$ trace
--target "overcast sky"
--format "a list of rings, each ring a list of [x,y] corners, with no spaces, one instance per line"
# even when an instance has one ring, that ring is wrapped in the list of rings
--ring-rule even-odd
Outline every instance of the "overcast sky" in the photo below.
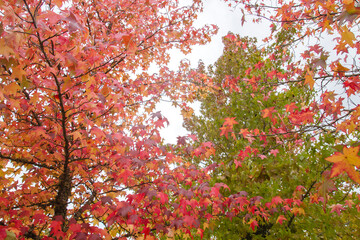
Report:
[[[241,21],[242,15],[239,9],[235,10],[231,8],[224,2],[217,0],[206,0],[204,4],[204,11],[199,16],[195,24],[197,26],[202,26],[206,24],[216,24],[219,28],[218,34],[212,38],[212,40],[209,44],[201,46],[194,46],[193,50],[190,54],[186,55],[181,54],[179,51],[171,51],[171,57],[172,57],[169,68],[176,70],[179,63],[184,58],[189,59],[193,67],[196,67],[200,59],[207,65],[212,64],[221,56],[223,49],[221,38],[226,35],[230,31],[245,36],[257,37],[257,38],[261,39],[267,36],[269,28],[248,22],[243,26],[241,26]],[[167,128],[162,129],[161,133],[167,143],[176,143],[177,137],[189,134],[182,126],[182,119],[180,115],[180,111],[176,108],[172,107],[170,103],[163,103],[158,106],[157,110],[159,111],[169,120],[170,124]]]

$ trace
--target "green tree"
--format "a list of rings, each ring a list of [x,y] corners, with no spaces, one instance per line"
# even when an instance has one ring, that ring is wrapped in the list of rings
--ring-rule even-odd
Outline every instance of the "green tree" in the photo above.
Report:
[[[267,202],[286,201],[291,198],[297,199],[302,202],[317,203],[323,200],[323,204],[316,205],[299,203],[293,203],[293,208],[289,214],[283,214],[283,209],[275,208],[279,215],[277,221],[266,221],[265,217],[258,217],[258,227],[253,231],[247,215],[237,215],[232,218],[219,218],[211,223],[206,237],[216,236],[217,239],[267,239],[306,238],[318,239],[345,236],[351,227],[345,230],[343,226],[349,219],[328,220],[336,209],[335,203],[348,197],[352,187],[334,192],[338,188],[344,187],[343,183],[330,180],[329,175],[330,164],[323,159],[333,154],[329,145],[334,145],[334,134],[315,135],[310,124],[300,125],[295,119],[289,118],[289,111],[298,111],[298,117],[306,123],[306,107],[316,92],[298,81],[285,81],[296,65],[289,51],[282,47],[284,42],[292,39],[292,31],[284,31],[279,33],[275,44],[267,47],[259,48],[255,39],[229,34],[222,39],[225,46],[222,56],[206,71],[203,64],[199,64],[198,73],[210,75],[214,82],[214,91],[210,93],[198,93],[201,106],[199,116],[194,115],[185,122],[186,129],[198,137],[200,143],[210,141],[215,149],[215,154],[207,159],[192,159],[196,164],[208,166],[215,163],[217,165],[212,174],[212,181],[226,183],[231,190],[222,194],[235,196],[248,194],[255,201],[260,200],[259,195]],[[319,119],[318,115],[311,115],[311,119]],[[359,221],[352,218],[351,223]]]

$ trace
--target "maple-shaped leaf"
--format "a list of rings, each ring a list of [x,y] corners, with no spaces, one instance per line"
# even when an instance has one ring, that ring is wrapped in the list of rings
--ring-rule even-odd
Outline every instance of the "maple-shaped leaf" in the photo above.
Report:
[[[326,61],[325,59],[321,58],[317,59],[315,59],[313,63],[314,65],[314,67],[318,67],[319,66],[323,68],[324,69],[326,69],[327,66]]]
[[[291,210],[291,211],[295,216],[298,215],[305,215],[305,212],[303,208],[295,207],[294,206]]]
[[[281,226],[283,222],[284,221],[288,220],[282,215],[281,215],[277,218],[276,223],[280,223]]]
[[[255,227],[259,226],[258,225],[258,223],[255,219],[251,219],[248,223],[253,231],[255,231]]]
[[[187,215],[183,217],[183,219],[184,223],[185,223],[189,226],[197,226],[195,227],[199,226],[199,223],[195,216],[191,216]]]
[[[313,78],[312,73],[308,68],[307,73],[305,77],[305,81],[304,83],[309,85],[310,89],[313,89],[314,83],[315,85],[315,80]]]
[[[73,12],[70,12],[69,16],[67,18],[63,19],[68,22],[68,26],[67,26],[70,33],[77,32],[75,31],[79,30],[83,31],[84,29],[83,27],[79,22]]]
[[[226,126],[231,126],[231,127],[236,124],[239,124],[237,123],[239,122],[235,121],[235,117],[230,117],[232,118],[225,118],[225,121],[223,125]]]
[[[278,205],[282,203],[283,203],[283,199],[279,196],[277,196],[273,198],[271,202],[271,205],[274,206]]]
[[[297,108],[298,108],[294,102],[293,102],[289,104],[287,104],[285,105],[286,111],[290,113],[292,112]]]
[[[77,233],[81,232],[81,228],[82,229],[80,224],[76,223],[75,224],[71,224],[69,227],[69,231],[73,233]]]
[[[239,124],[237,123],[239,122],[235,121],[235,117],[231,117],[233,118],[225,118],[225,121],[223,125],[220,129],[221,131],[220,136],[221,136],[225,135],[227,139],[228,137],[228,133],[231,133],[232,136],[235,140],[235,134],[233,132],[233,125],[235,124]]]
[[[273,109],[276,107],[269,107],[271,108],[267,108],[263,110],[262,109],[263,114],[263,118],[270,117],[268,118],[272,119],[272,113],[276,112],[277,111]]]
[[[348,208],[352,208],[352,207],[354,203],[352,200],[345,200],[345,204]]]
[[[160,199],[161,204],[166,204],[164,203],[168,202],[169,198],[168,200],[168,195],[166,193],[162,192],[158,192],[158,196]]]
[[[123,202],[123,205],[126,205],[122,207],[118,210],[118,214],[123,217],[127,216],[129,213],[133,208],[132,206],[125,202]]]
[[[236,168],[241,167],[242,167],[242,161],[239,161],[235,159],[234,161],[235,165]]]
[[[271,149],[270,152],[270,154],[274,155],[276,158],[276,156],[279,152],[279,150],[277,149]]]
[[[355,4],[354,0],[344,0],[343,2],[345,10],[349,15],[359,15],[360,13],[360,7],[356,7]]]
[[[332,70],[336,73],[337,73],[339,77],[343,77],[346,71],[349,71],[349,69],[345,67],[338,62],[334,68]]]
[[[326,160],[334,163],[334,164],[331,170],[331,174],[330,177],[334,177],[344,172],[346,172],[351,179],[359,184],[360,184],[360,173],[355,170],[353,166],[360,167],[360,158],[358,155],[359,150],[359,146],[355,147],[349,147],[349,148],[345,146],[343,149],[343,153],[337,152],[331,156],[327,158],[326,159]]]
[[[339,216],[342,210],[346,210],[345,209],[341,204],[335,204],[331,206],[330,205],[331,211],[329,212],[336,212]]]
[[[324,197],[325,198],[327,194],[327,193],[338,190],[334,184],[334,180],[333,182],[330,178],[330,171],[326,171],[322,174],[323,176],[323,180],[318,184],[318,188],[320,196]]]
[[[349,30],[346,26],[344,26],[341,31],[341,39],[350,46],[352,47],[354,46],[354,42],[356,39],[354,33],[350,31]]]
[[[62,222],[60,221],[52,221],[50,225],[50,227],[51,231],[50,229],[51,234],[55,235],[53,236],[57,236],[61,237],[62,235]]]

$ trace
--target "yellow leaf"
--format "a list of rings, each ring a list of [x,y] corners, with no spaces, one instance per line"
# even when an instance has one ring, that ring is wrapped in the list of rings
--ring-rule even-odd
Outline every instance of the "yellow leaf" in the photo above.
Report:
[[[355,166],[359,167],[360,165],[360,157],[357,155],[359,151],[359,146],[355,147],[345,148],[343,150],[346,161]]]
[[[346,26],[345,26],[341,28],[341,34],[342,40],[346,43],[351,47],[355,46],[354,45],[353,41],[357,40],[356,39],[354,33],[350,31],[349,30]]]
[[[17,239],[15,233],[10,231],[5,230],[7,231],[6,232],[7,236],[6,236],[5,240],[16,240]]]
[[[191,109],[186,109],[188,110],[182,109],[181,112],[182,116],[186,119],[190,118],[192,116],[193,112],[193,110]]]
[[[303,208],[293,207],[295,208],[292,208],[291,212],[295,215],[305,215],[305,212]]]
[[[203,229],[205,230],[205,229],[209,228],[209,224],[205,222],[203,225]]]

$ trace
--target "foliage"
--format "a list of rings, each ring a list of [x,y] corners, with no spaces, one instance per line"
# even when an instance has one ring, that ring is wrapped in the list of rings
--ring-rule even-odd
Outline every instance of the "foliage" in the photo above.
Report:
[[[331,166],[324,159],[332,153],[331,147],[337,135],[331,134],[322,134],[315,139],[314,135],[306,131],[299,131],[296,124],[288,118],[288,111],[304,108],[314,96],[314,91],[298,82],[291,82],[285,85],[281,81],[294,70],[294,61],[288,50],[271,46],[259,49],[254,39],[244,38],[229,33],[223,40],[225,45],[223,54],[206,74],[213,78],[217,90],[204,96],[200,94],[201,107],[200,114],[187,120],[185,125],[189,131],[198,136],[200,142],[212,142],[216,153],[209,159],[189,158],[199,165],[219,164],[218,168],[212,172],[212,181],[226,183],[233,194],[244,191],[251,196],[261,196],[264,200],[274,202],[293,197],[302,202],[300,206],[294,207],[291,214],[281,215],[271,221],[263,221],[255,232],[241,219],[217,219],[206,233],[209,238],[215,236],[220,239],[229,239],[240,237],[246,239],[279,238],[302,238],[306,228],[307,236],[332,238],[343,235],[345,222],[338,221],[332,232],[327,230],[329,215],[327,208],[346,199],[354,199],[356,195],[348,197],[348,192],[334,191],[343,187],[344,182],[330,180],[328,168]],[[291,31],[278,33],[276,44],[286,41],[291,41]],[[321,197],[323,204],[310,206],[316,196]],[[319,229],[309,227],[321,224],[325,228]],[[204,67],[200,64],[198,72],[205,73]],[[314,114],[312,118],[318,119],[320,117]],[[304,121],[303,128],[307,127]],[[338,160],[343,159],[342,154]]]
[[[290,1],[273,6],[263,5],[268,1],[230,1],[244,10],[273,21],[272,34],[268,40],[273,45],[264,52],[256,50],[238,71],[249,70],[246,84],[235,78],[211,79],[202,72],[189,71],[189,67],[185,61],[176,74],[165,67],[169,59],[168,50],[175,47],[189,53],[192,45],[206,43],[216,31],[216,26],[194,27],[193,22],[202,7],[202,1],[194,0],[187,6],[181,6],[179,1],[161,0],[119,1],[65,0],[0,0],[0,186],[0,239],[185,239],[206,234],[219,226],[218,221],[242,223],[248,238],[266,235],[270,230],[277,231],[286,237],[356,236],[357,217],[353,215],[360,207],[352,182],[340,172],[347,172],[357,183],[359,107],[354,100],[359,91],[358,82],[357,56],[349,62],[352,53],[357,53],[358,45],[355,34],[359,11],[354,1],[314,1],[304,0],[298,5]],[[197,98],[197,93],[213,92],[219,100],[227,102],[236,97],[240,89],[249,96],[252,113],[259,113],[249,127],[236,116],[226,116],[220,132],[235,149],[245,146],[238,162],[224,159],[224,165],[210,164],[194,166],[182,158],[194,158],[194,163],[212,161],[222,155],[214,149],[227,141],[202,142],[189,147],[181,137],[177,146],[163,145],[159,131],[168,121],[153,109],[162,96],[166,96],[180,106],[185,117],[191,115],[191,110],[187,104]],[[336,45],[334,54],[319,44],[312,45],[301,55],[303,59],[296,63],[288,58],[286,49],[309,38],[315,40],[324,32],[335,36]],[[264,182],[273,177],[279,180],[284,169],[277,155],[285,158],[289,181],[283,196],[271,196],[264,194],[267,187]],[[227,167],[236,172],[243,167],[253,175],[244,177],[248,193],[233,184],[230,188],[220,181],[235,175],[224,172]],[[323,222],[318,216],[338,216],[320,226],[313,224]],[[159,66],[159,74],[149,74],[150,64]],[[341,85],[343,93],[331,90],[332,83]],[[265,160],[262,168],[245,162]],[[343,230],[329,230],[330,224],[341,226],[346,221]],[[324,170],[329,162],[335,162],[330,173]],[[232,108],[236,106],[235,102],[227,113],[245,110]],[[310,225],[319,227],[310,232],[305,229]],[[288,90],[274,91],[284,85]],[[296,38],[280,37],[289,33]],[[313,89],[316,94],[308,93],[307,88]],[[266,90],[269,94],[267,99],[262,95]],[[299,171],[300,175],[292,175],[293,171]],[[251,40],[243,40],[253,46]],[[270,83],[262,84],[268,78]],[[290,226],[290,230],[281,226]]]
[[[11,0],[0,2],[0,60],[1,64],[0,91],[0,109],[1,113],[0,132],[0,156],[1,160],[0,181],[1,188],[0,197],[1,240],[11,233],[20,238],[37,239],[74,239],[151,238],[162,235],[172,236],[191,234],[190,229],[201,230],[198,219],[205,210],[199,206],[222,200],[210,191],[216,191],[217,187],[200,185],[207,180],[206,170],[199,170],[182,164],[179,158],[162,145],[158,129],[166,125],[166,119],[152,110],[164,92],[174,98],[181,96],[176,90],[181,83],[175,79],[164,80],[156,75],[150,75],[147,71],[152,63],[162,66],[168,62],[168,49],[175,47],[187,52],[192,44],[205,44],[216,29],[213,25],[197,29],[192,24],[197,12],[201,11],[202,1],[193,1],[190,6],[180,7],[177,1],[113,1]],[[159,71],[165,74],[169,71],[164,67]],[[176,169],[172,166],[180,161]],[[209,197],[200,197],[205,193]]]
[[[289,29],[295,29],[297,38],[281,46],[286,47],[295,47],[302,46],[305,50],[297,50],[302,59],[299,63],[296,72],[301,72],[303,76],[299,80],[299,74],[294,74],[288,77],[287,81],[301,81],[318,92],[317,96],[309,106],[309,115],[319,113],[321,117],[318,121],[314,122],[312,127],[314,131],[324,132],[328,131],[339,132],[338,143],[352,148],[357,141],[359,133],[359,121],[358,116],[359,106],[357,102],[359,87],[358,53],[360,45],[356,40],[359,33],[357,27],[360,13],[358,1],[350,0],[314,1],[310,0],[292,1],[274,1],[271,6],[268,1],[257,1],[256,4],[250,0],[240,1],[229,1],[231,5],[242,8],[245,17],[245,11],[254,16],[254,21],[260,21],[264,19],[271,22],[272,33],[267,40],[271,41],[278,32]],[[339,169],[339,164],[333,165],[332,176],[336,176],[342,172],[347,172],[352,179],[359,183],[359,174],[355,169],[358,164],[352,162],[347,170],[343,167]],[[329,47],[332,43],[335,46]]]
[[[287,227],[274,231],[276,236],[302,238],[305,233],[305,238],[358,238],[358,233],[352,231],[352,226],[356,225],[358,220],[352,216],[359,210],[353,208],[353,202],[357,200],[357,187],[360,182],[358,147],[359,126],[358,101],[359,87],[358,60],[359,45],[357,41],[359,8],[358,1],[271,1],[227,1],[243,12],[243,23],[248,17],[246,11],[252,15],[255,23],[265,19],[271,22],[271,34],[265,41],[274,48],[291,49],[298,56],[290,64],[285,61],[280,66],[284,71],[276,71],[264,78],[253,71],[256,67],[266,73],[270,72],[264,60],[252,63],[248,72],[240,71],[239,76],[235,69],[245,65],[232,61],[231,53],[225,52],[216,64],[216,70],[212,73],[217,81],[228,81],[221,93],[212,95],[208,98],[202,99],[202,116],[193,118],[187,126],[204,140],[215,139],[218,155],[209,160],[225,164],[214,175],[223,180],[236,191],[246,188],[249,184],[242,184],[241,178],[251,177],[252,183],[248,192],[258,193],[256,175],[262,181],[267,181],[268,193],[260,196],[265,197],[276,191],[286,191],[286,186],[293,187],[291,179],[299,175],[300,181],[310,181],[302,186],[304,191],[301,196],[304,211],[292,211],[296,216],[288,219]],[[251,86],[260,86],[265,81],[274,80],[273,76],[277,77],[276,89],[259,95],[262,99],[259,103],[264,106],[259,109],[253,101],[255,94],[251,98],[244,95],[244,83],[249,82]],[[291,87],[297,83],[307,86],[314,94],[295,93],[293,99],[278,98],[268,105],[264,96],[279,95],[279,87],[291,92],[299,90]],[[293,161],[296,171],[288,166],[282,169],[286,180],[273,188],[274,176],[269,169],[276,168],[277,162]],[[281,138],[280,147],[270,141],[264,141],[262,147],[268,148],[266,153],[276,153],[275,162],[270,167],[266,164],[269,159],[261,151],[257,152],[259,144],[258,139],[270,137]],[[342,228],[329,229],[329,225],[327,207],[340,216],[335,220]],[[264,235],[261,231],[272,227],[271,221],[267,221],[268,225],[260,226],[253,235],[262,235],[271,238],[271,230]],[[224,225],[229,226],[227,221],[223,226],[221,221],[215,224],[223,227],[209,233],[211,235],[226,236]],[[226,94],[223,108],[214,102],[218,99],[224,99],[221,94]],[[258,52],[250,50],[248,54],[238,54],[248,60],[250,52],[254,58]],[[254,178],[249,171],[249,165],[253,168],[260,168]],[[285,39],[278,36],[290,31],[294,37]],[[265,121],[271,121],[269,129],[259,130]],[[307,204],[307,197],[311,203],[322,201],[323,209],[316,205]],[[232,46],[237,49],[243,44],[237,39]],[[301,144],[286,150],[289,146],[288,142]],[[334,42],[334,48],[329,48],[329,40]],[[213,130],[209,133],[208,128],[220,129],[217,133]],[[325,228],[320,229],[312,228],[319,224]],[[254,162],[260,158],[264,158],[254,166]],[[244,137],[249,141],[239,144]],[[223,72],[223,66],[228,64],[227,70]],[[227,140],[219,135],[229,136]],[[251,234],[247,234],[246,238],[251,238]],[[300,234],[296,235],[297,226]],[[263,119],[259,118],[261,110]],[[284,157],[282,149],[286,149]],[[306,216],[302,220],[301,213]],[[350,177],[345,178],[344,172]],[[332,171],[326,171],[330,166]],[[235,228],[242,224],[235,224]]]

